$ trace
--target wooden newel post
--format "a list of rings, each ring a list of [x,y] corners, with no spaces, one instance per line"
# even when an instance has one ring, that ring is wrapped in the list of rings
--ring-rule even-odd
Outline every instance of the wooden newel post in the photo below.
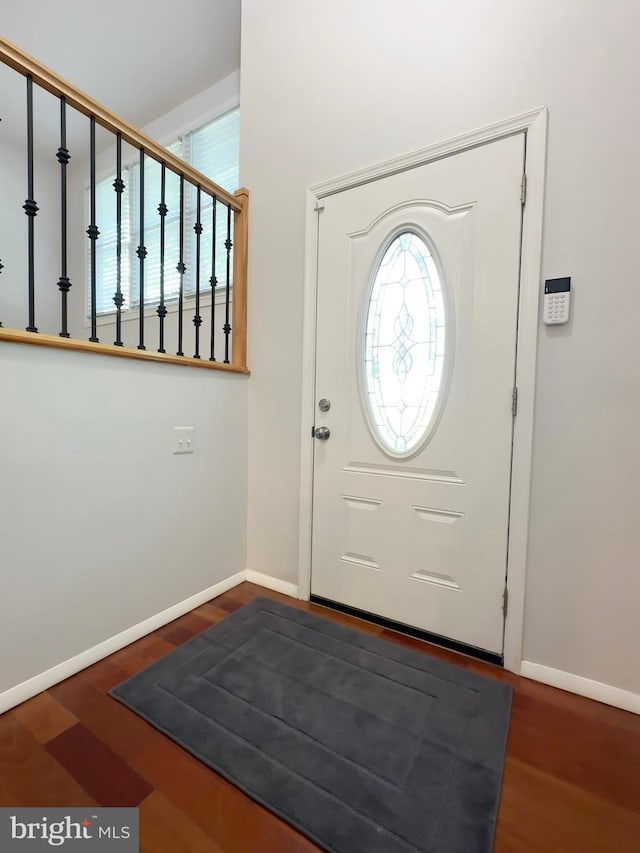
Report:
[[[240,188],[234,194],[236,198],[242,205],[240,210],[235,213],[233,248],[233,291],[232,314],[232,365],[238,367],[246,367],[247,357],[247,281],[248,259],[248,213],[249,193],[246,188]]]

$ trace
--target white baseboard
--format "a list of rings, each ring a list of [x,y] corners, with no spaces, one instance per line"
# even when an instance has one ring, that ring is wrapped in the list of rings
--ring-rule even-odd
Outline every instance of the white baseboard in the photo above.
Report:
[[[293,583],[284,581],[280,579],[250,570],[246,570],[246,580],[269,589],[279,592],[290,597],[297,598],[298,594],[298,586]]]
[[[295,598],[298,591],[297,585],[260,573],[248,570],[243,570],[102,642],[59,664],[7,690],[0,694],[0,714],[19,704],[126,646],[245,581],[245,580]]]
[[[61,663],[7,690],[0,694],[0,714],[19,704],[113,653],[190,611],[213,598],[222,594],[246,580],[246,571],[241,571],[202,591]]]
[[[521,665],[520,674],[525,677],[620,708],[640,715],[640,695],[580,676],[528,661],[522,661]]]

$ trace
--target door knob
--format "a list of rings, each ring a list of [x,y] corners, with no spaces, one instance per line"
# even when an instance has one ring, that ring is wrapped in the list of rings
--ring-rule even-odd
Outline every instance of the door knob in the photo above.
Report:
[[[325,426],[314,429],[314,437],[319,440],[326,441],[330,436],[330,429]]]

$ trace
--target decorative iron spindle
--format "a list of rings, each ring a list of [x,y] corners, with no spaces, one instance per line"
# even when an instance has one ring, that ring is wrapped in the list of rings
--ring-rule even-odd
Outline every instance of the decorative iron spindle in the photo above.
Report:
[[[163,353],[166,351],[164,347],[164,322],[167,315],[167,309],[165,305],[165,290],[164,275],[165,253],[165,220],[168,210],[165,200],[166,194],[166,167],[164,161],[161,166],[161,200],[158,208],[158,212],[160,216],[160,302],[156,310],[159,320],[159,345],[158,352]]]
[[[139,261],[139,343],[137,348],[140,350],[145,350],[144,339],[144,311],[145,307],[144,290],[144,262],[147,255],[147,250],[144,244],[144,219],[145,213],[144,206],[145,172],[144,168],[145,160],[145,153],[143,148],[140,149],[139,181],[139,213],[140,217],[139,221],[140,241],[136,251]]]
[[[27,84],[27,181],[28,185],[27,196],[23,208],[28,218],[28,325],[25,329],[30,332],[38,332],[35,322],[35,266],[34,219],[39,209],[34,199],[34,148],[33,125],[33,80],[29,74],[26,78]]]
[[[196,222],[194,226],[194,231],[196,235],[196,260],[195,283],[196,287],[195,300],[195,314],[193,319],[193,323],[195,328],[195,348],[194,359],[200,359],[199,346],[200,348],[200,327],[202,324],[202,318],[200,315],[200,270],[201,248],[201,235],[203,231],[203,227],[201,223],[201,189],[198,185],[197,190],[196,213]]]
[[[176,268],[180,275],[179,293],[178,302],[178,349],[176,354],[179,356],[184,356],[183,347],[183,308],[184,286],[184,275],[186,271],[186,266],[184,263],[184,178],[181,174],[180,179],[180,206],[179,239],[179,261]]]
[[[226,257],[226,282],[225,305],[225,322],[223,328],[225,339],[225,352],[224,363],[229,363],[229,348],[231,328],[230,321],[230,260],[232,244],[231,237],[231,218],[232,212],[230,207],[227,207],[227,236],[225,241]]]
[[[122,195],[125,188],[125,184],[122,178],[122,139],[121,134],[117,132],[116,141],[116,177],[113,183],[113,187],[116,193],[116,292],[113,298],[116,309],[116,339],[113,345],[123,347],[122,334],[122,318],[121,314],[124,301],[122,290]]]
[[[216,210],[217,200],[215,195],[212,200],[212,274],[209,280],[212,289],[211,302],[211,317],[210,340],[210,361],[216,361],[214,348],[215,344],[215,299],[217,282],[216,271]]]
[[[97,279],[96,270],[97,266],[96,249],[96,242],[100,233],[96,224],[96,158],[95,117],[91,115],[90,122],[90,222],[86,232],[89,238],[91,251],[90,264],[91,319],[91,332],[90,341],[98,342],[97,331],[97,312],[96,308],[97,288]]]
[[[66,338],[70,337],[68,330],[68,317],[67,304],[68,292],[71,286],[67,273],[67,176],[66,167],[70,160],[70,154],[66,146],[66,97],[60,96],[60,146],[57,151],[56,156],[61,168],[61,274],[57,283],[61,294],[61,330],[59,335]]]

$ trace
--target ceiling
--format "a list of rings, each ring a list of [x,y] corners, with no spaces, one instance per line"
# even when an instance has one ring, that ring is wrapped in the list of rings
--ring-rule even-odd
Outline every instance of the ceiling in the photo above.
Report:
[[[100,4],[79,0],[2,0],[0,35],[34,57],[111,110],[140,128],[240,67],[240,0],[182,0],[178,3],[167,0],[113,0]],[[0,109],[6,90],[0,87]]]

